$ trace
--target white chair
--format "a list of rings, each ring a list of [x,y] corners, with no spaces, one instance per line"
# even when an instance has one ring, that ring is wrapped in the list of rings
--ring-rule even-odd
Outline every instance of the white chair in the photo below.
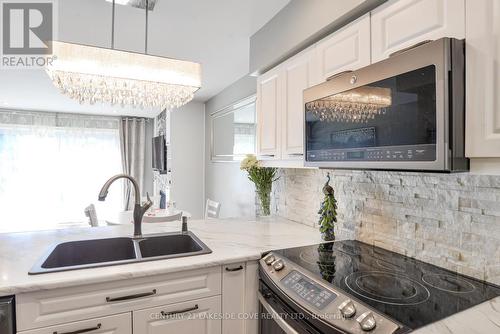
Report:
[[[221,204],[218,202],[213,201],[209,199],[207,199],[205,210],[205,219],[216,218],[220,217],[219,216]]]

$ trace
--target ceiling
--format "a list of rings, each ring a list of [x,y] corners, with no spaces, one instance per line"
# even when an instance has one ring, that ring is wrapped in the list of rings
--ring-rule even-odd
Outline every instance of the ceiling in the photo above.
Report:
[[[159,0],[149,18],[149,30],[148,53],[163,56],[201,62],[203,71],[202,87],[195,95],[195,101],[204,102],[249,72],[249,38],[291,1],[289,0]],[[0,70],[0,108],[9,109],[21,109],[115,115],[151,116],[157,114],[160,110],[154,110],[105,105],[81,105],[59,93],[43,70],[24,70]],[[110,48],[111,34],[111,3],[104,0],[58,0],[58,40]],[[115,16],[115,48],[129,51],[144,52],[144,10],[117,4]]]

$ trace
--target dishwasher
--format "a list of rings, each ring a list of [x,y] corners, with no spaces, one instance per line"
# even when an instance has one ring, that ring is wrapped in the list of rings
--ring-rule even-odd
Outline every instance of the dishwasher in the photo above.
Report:
[[[15,334],[15,324],[14,297],[0,297],[0,334]]]

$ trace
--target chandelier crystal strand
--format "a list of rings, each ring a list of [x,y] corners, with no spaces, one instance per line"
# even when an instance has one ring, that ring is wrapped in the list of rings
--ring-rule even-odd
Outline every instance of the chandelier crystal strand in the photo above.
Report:
[[[87,103],[92,105],[96,103],[109,103],[112,105],[129,105],[142,108],[157,108],[170,110],[181,106],[192,100],[194,96],[195,88],[189,86],[173,85],[162,83],[125,79],[60,71],[46,70],[53,83],[62,93],[77,101],[82,104]]]

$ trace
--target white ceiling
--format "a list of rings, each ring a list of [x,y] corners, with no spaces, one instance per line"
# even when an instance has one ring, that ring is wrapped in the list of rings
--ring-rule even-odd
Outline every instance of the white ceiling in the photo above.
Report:
[[[203,70],[202,88],[196,93],[195,100],[204,102],[249,72],[249,38],[285,6],[291,0],[159,0],[156,6],[149,16],[149,34],[148,53],[158,55],[201,62]],[[52,84],[43,70],[0,70],[0,108],[70,112],[115,115],[153,116],[160,110],[145,110],[105,105],[81,105],[60,94]],[[111,39],[111,4],[104,0],[58,0],[58,40],[105,47],[110,47]],[[139,52],[144,52],[144,11],[136,8],[116,5],[115,48]]]

